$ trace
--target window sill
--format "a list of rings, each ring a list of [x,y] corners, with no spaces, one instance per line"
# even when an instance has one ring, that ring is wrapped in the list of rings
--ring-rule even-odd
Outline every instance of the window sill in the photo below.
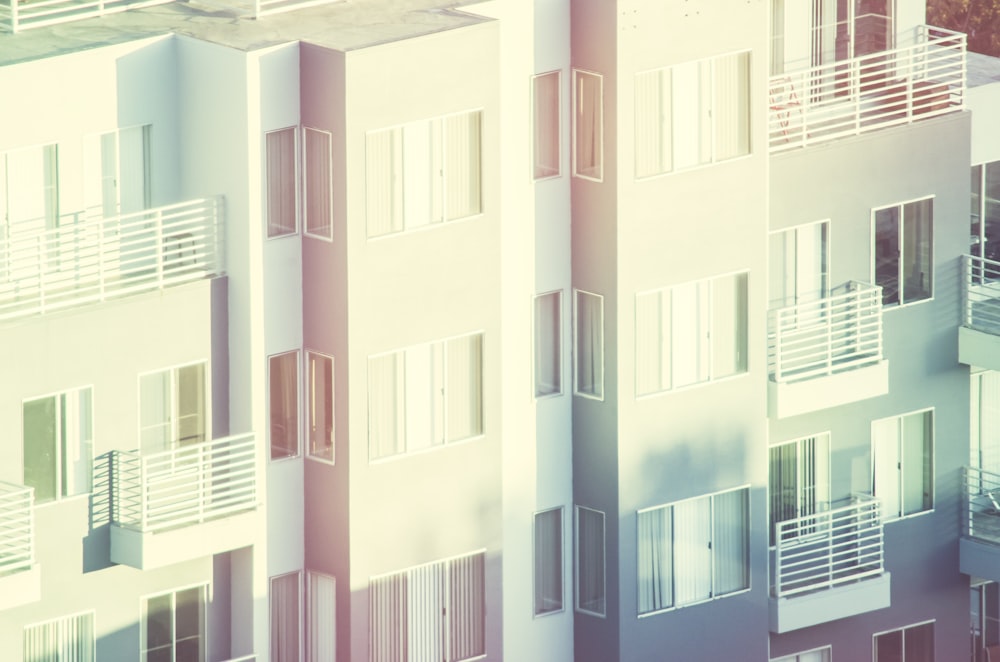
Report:
[[[565,394],[561,391],[543,394],[535,394],[533,398],[536,401],[548,400],[558,398]]]
[[[305,237],[322,241],[332,244],[333,241],[332,232],[330,236],[312,233],[307,231],[303,233],[304,238]]]
[[[639,614],[636,616],[640,619],[671,612],[695,606],[702,605],[736,596],[750,592],[752,588],[748,587],[747,588],[717,596],[682,605],[668,607],[654,611]]]
[[[479,219],[485,216],[485,212],[481,210],[473,215],[453,219],[430,223],[412,228],[405,228],[401,230],[382,234],[375,236],[368,236],[366,231],[366,242],[370,243],[407,235],[436,230],[462,223]]]
[[[691,390],[711,385],[723,383],[736,380],[745,377],[750,374],[748,370],[736,374],[686,385],[679,387],[634,396],[636,401],[641,401],[654,398],[668,394]]]
[[[278,457],[268,457],[268,463],[271,464],[280,463],[292,460],[299,459],[302,457],[300,453],[295,453],[297,454]]]
[[[485,439],[486,435],[484,432],[479,435],[435,445],[417,450],[411,451],[405,451],[384,457],[374,458],[369,457],[369,465],[377,465],[384,464],[412,457],[426,454],[471,443]]]
[[[633,181],[637,183],[642,183],[670,176],[702,170],[729,163],[740,161],[755,156],[752,150],[747,153],[729,158],[696,165],[638,177],[634,176]]]
[[[603,183],[603,172],[600,177],[596,177],[580,173],[573,173],[573,178],[596,183]],[[584,613],[589,613],[588,611]]]
[[[935,509],[933,507],[929,509],[907,515],[892,517],[891,519],[887,518],[883,518],[883,526],[895,523],[919,518],[934,513]]]
[[[932,302],[934,301],[934,296],[932,295],[929,297],[907,303],[899,304],[900,303],[882,304],[882,310],[884,314],[890,311],[909,308]]]
[[[575,607],[575,612],[578,613],[600,618],[606,619],[606,614],[592,611],[579,607]]]
[[[599,395],[590,394],[578,391],[574,391],[574,395],[587,399],[604,402],[604,398],[603,393]]]
[[[85,493],[77,494],[69,496],[61,497],[42,503],[33,503],[32,506],[33,509],[45,508],[51,506],[59,504],[66,504],[67,502],[71,502],[89,498],[93,496],[93,492],[87,492]]]
[[[305,455],[305,459],[316,462],[324,464],[331,466],[335,466],[335,459],[328,459],[321,457],[309,454]]]
[[[565,607],[560,609],[548,611],[540,613],[533,613],[533,619],[541,619],[547,617],[566,613]]]

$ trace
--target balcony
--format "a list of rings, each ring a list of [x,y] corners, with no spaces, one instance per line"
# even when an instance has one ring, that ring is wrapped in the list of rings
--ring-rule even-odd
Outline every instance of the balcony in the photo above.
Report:
[[[1000,474],[972,467],[964,467],[962,473],[964,497],[963,501],[960,546],[960,571],[966,574],[1000,582]]]
[[[890,603],[890,576],[883,566],[883,527],[878,500],[866,495],[855,495],[845,504],[825,512],[801,517],[776,524],[772,593],[770,601],[770,630],[775,633],[783,633],[887,607]]]
[[[959,329],[959,361],[964,364],[978,366],[993,370],[1000,370],[1000,262],[966,255],[962,257],[962,325]]]
[[[10,32],[17,32],[27,29],[64,23],[111,14],[127,10],[163,4],[172,0],[0,0],[0,29]]]
[[[911,32],[896,36],[896,47],[795,71],[772,75],[769,84],[769,144],[772,154],[937,116],[964,108],[966,84],[966,38],[964,34],[922,24]]]
[[[0,482],[0,611],[40,600],[40,568],[35,558],[35,546],[33,500],[33,488]]]
[[[228,437],[153,453],[115,451],[113,457],[111,551],[111,561],[142,569],[154,568],[252,545],[257,534],[256,509],[258,504],[255,436],[248,434]]]
[[[865,283],[850,281],[834,289],[830,296],[769,311],[768,357],[769,365],[769,415],[774,418],[782,418],[874,397],[888,392],[888,361],[883,358],[881,288]]]
[[[7,236],[0,236],[0,320],[14,319],[164,288],[221,273],[222,267],[219,237],[222,202],[220,198],[204,198],[113,217],[71,223],[46,230],[20,233],[7,229]]]

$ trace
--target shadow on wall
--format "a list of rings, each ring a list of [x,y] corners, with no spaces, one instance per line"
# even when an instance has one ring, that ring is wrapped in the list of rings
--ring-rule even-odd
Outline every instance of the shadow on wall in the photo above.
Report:
[[[110,559],[110,525],[113,514],[112,510],[113,506],[111,495],[112,477],[112,452],[95,457],[93,472],[93,489],[89,499],[89,533],[82,539],[83,549],[83,573],[109,568],[114,565]]]

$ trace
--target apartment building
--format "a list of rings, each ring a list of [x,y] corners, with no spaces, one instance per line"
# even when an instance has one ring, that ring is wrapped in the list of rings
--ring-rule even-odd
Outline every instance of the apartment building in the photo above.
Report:
[[[923,0],[740,1],[550,0],[449,4],[436,0],[105,2],[10,0],[0,12],[0,402],[0,651],[11,660],[222,662],[364,660],[771,660],[777,662],[984,660],[1000,641],[1000,326],[1000,249],[1000,62],[965,51],[964,35],[926,25]]]

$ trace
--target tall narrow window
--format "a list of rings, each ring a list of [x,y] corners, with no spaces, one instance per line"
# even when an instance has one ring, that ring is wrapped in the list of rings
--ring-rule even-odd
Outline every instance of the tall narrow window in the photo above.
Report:
[[[554,71],[534,76],[533,81],[533,172],[535,180],[560,175],[560,145],[561,141],[560,112],[561,71]]]
[[[140,630],[141,662],[206,662],[205,634],[206,630],[205,585],[153,596],[142,598],[142,620]]]
[[[574,69],[574,103],[575,107],[573,127],[574,139],[574,175],[598,181],[603,179],[603,93],[602,89],[603,77],[599,74]]]
[[[1000,160],[989,163],[973,166],[971,172],[971,185],[970,234],[971,238],[970,255],[1000,262]]]
[[[298,352],[296,351],[269,357],[269,407],[271,460],[298,455],[298,411]]]
[[[332,174],[332,137],[329,132],[305,126],[303,130],[304,140],[304,189],[305,211],[305,231],[308,235],[332,240],[332,189],[333,185]]]
[[[642,614],[699,602],[749,588],[749,488],[741,488],[638,512],[638,612]]]
[[[299,662],[301,645],[300,615],[301,605],[300,591],[301,573],[294,572],[288,574],[272,577],[270,581],[270,660],[274,662]]]
[[[1000,475],[1000,371],[985,371],[971,374],[970,395],[970,466]]]
[[[206,438],[206,402],[205,363],[201,363],[140,375],[140,446],[143,452],[154,452],[188,444],[205,442]]]
[[[562,507],[535,514],[534,520],[534,614],[539,615],[563,610],[563,584]]]
[[[603,400],[604,365],[603,348],[603,296],[579,290],[575,290],[575,305],[574,328],[575,350],[574,393]]]
[[[535,296],[535,315],[534,376],[536,397],[558,394],[562,392],[561,377],[561,292],[557,291]]]
[[[42,146],[14,150],[0,154],[0,211],[9,234],[43,231],[57,226],[59,217],[58,170],[58,151],[56,143]]]
[[[770,299],[775,307],[789,306],[817,300],[829,294],[829,222],[823,222],[806,224],[770,233],[769,261],[770,265]]]
[[[829,467],[829,434],[822,434],[773,446],[769,450],[770,542],[775,545],[777,523],[815,514],[828,509],[830,500]]]
[[[307,352],[307,381],[308,451],[310,456],[334,462],[334,362],[332,358],[312,352]]]
[[[93,438],[92,407],[92,389],[88,387],[71,390],[55,395],[23,402],[23,483],[34,488],[35,503],[42,503],[65,497],[91,492],[92,486]]]
[[[108,218],[147,209],[151,203],[151,124],[123,128],[101,134],[92,134],[84,137],[84,205],[88,215]]]
[[[605,513],[578,505],[575,510],[576,514],[575,581],[576,610],[601,616],[605,615],[606,602],[605,567]]]
[[[931,509],[933,505],[933,412],[929,410],[872,421],[872,449],[874,469],[873,494],[881,500],[883,518],[888,520]]]
[[[930,298],[932,289],[933,247],[932,227],[933,197],[874,210],[874,280],[882,289],[882,305],[903,304]]]
[[[297,186],[296,127],[289,127],[265,134],[267,236],[272,237],[294,234],[297,229]]]
[[[336,662],[336,602],[335,579],[331,576],[307,570],[307,606],[306,610],[307,622],[307,662]]]
[[[95,662],[95,653],[94,611],[27,626],[23,630],[23,659],[27,662]]]
[[[874,662],[934,662],[934,622],[928,622],[878,634],[873,637]]]
[[[644,395],[682,387],[743,373],[747,371],[747,274],[743,273],[703,280],[638,294],[636,298],[636,395]]]

